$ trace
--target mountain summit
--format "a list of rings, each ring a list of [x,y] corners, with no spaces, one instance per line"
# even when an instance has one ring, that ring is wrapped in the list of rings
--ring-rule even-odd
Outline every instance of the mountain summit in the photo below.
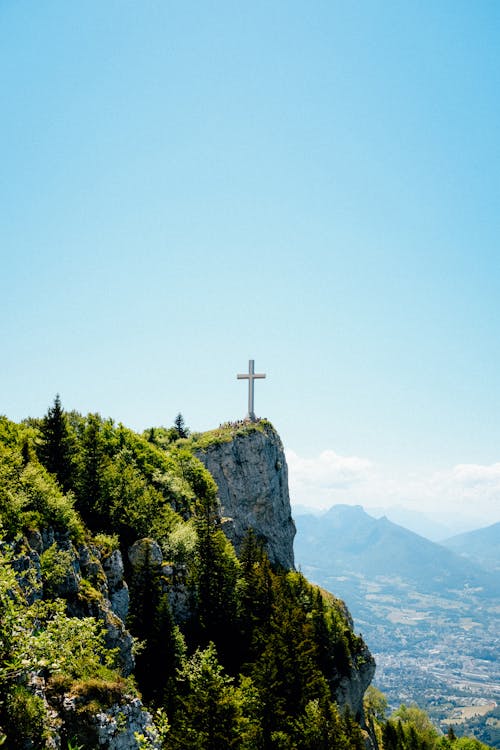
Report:
[[[210,750],[227,747],[243,750],[301,747],[302,737],[317,731],[339,750],[364,750],[364,694],[375,672],[375,663],[363,639],[355,633],[345,603],[310,582],[294,568],[293,545],[295,527],[291,517],[285,459],[279,435],[266,420],[233,422],[206,433],[191,434],[179,418],[174,428],[151,428],[141,435],[96,414],[65,413],[58,398],[45,417],[16,424],[0,416],[0,743],[8,750],[81,747],[108,750]]]

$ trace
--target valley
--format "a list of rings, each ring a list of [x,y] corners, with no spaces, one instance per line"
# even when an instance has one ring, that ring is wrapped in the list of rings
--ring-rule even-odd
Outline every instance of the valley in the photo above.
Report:
[[[500,611],[500,592],[495,589],[495,580],[486,571],[483,586],[478,568],[461,569],[453,552],[446,571],[435,564],[435,575],[422,575],[423,569],[431,570],[435,546],[435,559],[443,553],[443,548],[384,520],[382,524],[359,509],[345,507],[328,517],[328,513],[315,521],[309,516],[297,516],[296,563],[307,577],[346,601],[354,621],[355,629],[368,643],[377,663],[373,684],[386,695],[391,710],[402,704],[414,703],[427,710],[436,724],[445,732],[452,724],[456,733],[472,733],[495,747],[500,747],[499,723],[495,715],[500,699],[500,636],[498,622]],[[387,559],[391,561],[394,572],[382,571],[377,563],[380,547],[385,547]]]

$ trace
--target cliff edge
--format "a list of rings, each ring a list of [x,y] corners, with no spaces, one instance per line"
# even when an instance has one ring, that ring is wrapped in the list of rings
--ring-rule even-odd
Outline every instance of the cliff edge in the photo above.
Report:
[[[274,427],[264,419],[254,422],[231,423],[211,432],[203,434],[200,447],[195,447],[195,454],[212,475],[218,487],[224,531],[238,553],[243,539],[250,527],[264,542],[266,550],[272,564],[286,569],[294,569],[293,543],[296,531],[291,511],[288,487],[288,471],[282,442]]]

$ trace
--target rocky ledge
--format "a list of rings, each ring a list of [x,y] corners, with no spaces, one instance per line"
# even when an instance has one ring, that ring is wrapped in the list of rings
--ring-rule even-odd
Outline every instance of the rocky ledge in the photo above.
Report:
[[[288,487],[288,472],[283,446],[278,434],[269,422],[263,420],[256,423],[242,422],[240,428],[233,431],[230,439],[216,441],[196,451],[196,455],[210,472],[218,486],[224,532],[238,551],[249,528],[253,528],[255,534],[263,540],[271,562],[286,569],[294,569],[293,541],[296,531],[291,511]]]

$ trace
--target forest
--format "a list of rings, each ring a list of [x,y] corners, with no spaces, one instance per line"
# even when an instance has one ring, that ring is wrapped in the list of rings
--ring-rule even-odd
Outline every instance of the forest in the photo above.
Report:
[[[195,455],[196,447],[212,440],[231,440],[234,433],[261,429],[258,422],[229,425],[210,436],[191,434],[180,414],[171,427],[152,427],[140,434],[99,415],[64,411],[58,395],[44,416],[17,423],[0,416],[0,744],[7,750],[136,747],[145,750],[220,750],[225,747],[240,750],[365,750],[472,750],[486,747],[475,740],[440,734],[419,708],[403,706],[388,718],[385,697],[371,686],[366,692],[362,709],[354,712],[337,700],[343,687],[371,656],[363,640],[354,633],[343,602],[308,581],[300,572],[271,566],[263,541],[250,528],[238,555],[224,533],[215,480]],[[123,561],[120,607],[110,608],[109,580],[119,561]],[[114,716],[115,738],[100,739],[96,733],[96,716]],[[137,730],[126,718],[137,705],[146,719]],[[129,744],[118,744],[119,734],[128,735]]]

